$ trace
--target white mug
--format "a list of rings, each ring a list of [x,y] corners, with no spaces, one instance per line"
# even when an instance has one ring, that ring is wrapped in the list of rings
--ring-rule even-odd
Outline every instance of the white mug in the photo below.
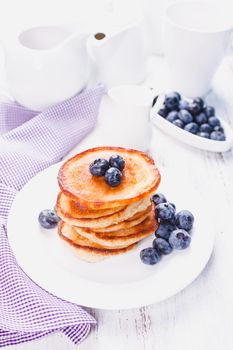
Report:
[[[233,17],[231,12],[222,4],[203,1],[179,1],[167,7],[165,18],[164,45],[165,57],[170,70],[172,88],[189,97],[204,96],[210,89],[212,79],[220,63],[230,47],[233,30]]]
[[[108,92],[110,106],[109,113],[109,117],[107,122],[106,129],[111,136],[110,144],[114,146],[119,146],[136,149],[146,152],[149,150],[151,135],[150,112],[154,95],[154,92],[145,86],[129,85],[124,85],[111,88]]]

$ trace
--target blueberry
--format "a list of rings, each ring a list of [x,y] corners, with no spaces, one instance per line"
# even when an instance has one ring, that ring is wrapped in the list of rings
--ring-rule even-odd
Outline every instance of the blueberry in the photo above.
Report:
[[[179,113],[176,111],[172,111],[167,115],[166,119],[170,122],[174,122],[173,121],[179,118]]]
[[[173,231],[170,236],[169,238],[169,242],[172,248],[180,250],[186,249],[190,245],[191,241],[191,236],[185,230],[181,229],[176,229],[178,230]]]
[[[198,97],[194,99],[193,102],[199,105],[202,110],[204,106],[204,100],[202,98]]]
[[[188,102],[184,100],[180,100],[179,103],[179,109],[182,110],[180,109],[184,110],[188,110],[189,104]]]
[[[109,160],[109,165],[112,167],[118,168],[119,170],[123,170],[125,166],[125,162],[123,158],[119,155],[116,154],[116,155],[111,156]]]
[[[151,198],[152,202],[156,205],[161,204],[159,203],[163,203],[167,201],[165,197],[162,193],[155,193]]]
[[[173,206],[168,202],[164,203],[162,203],[157,205],[156,208],[157,216],[161,221],[166,220],[172,220],[174,218],[175,214],[175,210]]]
[[[40,224],[43,228],[50,229],[56,227],[60,219],[57,215],[55,211],[56,210],[46,209],[42,211],[41,211],[39,215],[38,220]]]
[[[172,122],[172,123],[176,126],[180,128],[183,128],[184,127],[184,123],[181,121],[183,120],[177,119]]]
[[[203,112],[195,116],[195,122],[200,125],[206,123],[207,123],[208,120],[205,114],[205,112],[204,114]]]
[[[210,117],[209,117],[208,121],[209,125],[213,126],[211,127],[220,126],[220,122],[218,118],[214,116]]]
[[[176,91],[174,91],[173,94],[176,95],[180,102],[181,97],[180,93],[179,93]]]
[[[168,240],[171,233],[171,232],[175,230],[176,228],[175,224],[169,221],[164,221],[160,223],[158,228],[155,233],[156,236],[163,238],[167,240]]]
[[[169,243],[165,239],[161,238],[155,238],[153,241],[153,248],[154,248],[162,254],[167,255],[171,253],[173,249]]]
[[[105,159],[96,159],[89,167],[90,173],[94,176],[98,176],[96,177],[103,176],[105,173],[109,168],[109,162]]]
[[[165,118],[166,118],[167,114],[168,116],[169,111],[166,107],[162,107],[164,108],[161,108],[158,112],[159,115]]]
[[[218,125],[214,127],[213,130],[214,131],[219,131],[223,133],[224,133],[224,130],[222,126]]]
[[[193,120],[193,118],[189,111],[185,110],[180,110],[179,114],[179,118],[185,125],[192,122]]]
[[[167,239],[170,237],[171,232],[175,230],[176,228],[175,224],[169,221],[164,221],[160,223],[158,228],[155,232],[155,235],[162,238]]]
[[[197,135],[201,137],[209,139],[210,138],[210,134],[205,132],[198,132]]]
[[[108,185],[112,187],[115,187],[121,184],[122,178],[122,174],[121,172],[118,168],[112,167],[108,169],[105,174],[105,180]]]
[[[165,223],[163,222],[169,222],[174,225],[175,225],[175,216],[170,219],[168,220],[163,221],[165,220],[161,221],[160,219],[160,224],[161,222]]]
[[[212,127],[207,123],[203,123],[205,124],[200,125],[200,132],[210,133],[212,131]]]
[[[182,210],[176,214],[176,226],[180,229],[187,230],[185,231],[190,231],[192,229],[194,221],[194,217],[192,213],[190,211],[186,210]]]
[[[214,131],[210,134],[210,138],[213,140],[218,141],[224,141],[226,138],[224,134],[222,132],[218,131]]]
[[[176,211],[176,207],[175,204],[170,202],[170,203],[173,207]]]
[[[171,110],[177,109],[179,104],[180,96],[179,94],[175,92],[172,92],[170,93],[166,95],[165,94],[165,99],[164,103],[167,108]]]
[[[140,255],[141,261],[145,264],[150,265],[154,265],[158,263],[161,259],[161,255],[156,249],[152,248],[146,248],[142,250],[141,249]]]
[[[207,106],[204,108],[204,112],[208,118],[215,115],[215,109],[211,106]]]
[[[185,124],[184,130],[185,130],[193,134],[196,134],[197,133],[199,128],[198,126],[199,125],[193,122],[191,123],[190,123],[186,125]]]
[[[188,109],[190,113],[194,116],[200,114],[202,111],[202,109],[199,104],[198,104],[194,102],[193,102],[189,104],[189,108]]]

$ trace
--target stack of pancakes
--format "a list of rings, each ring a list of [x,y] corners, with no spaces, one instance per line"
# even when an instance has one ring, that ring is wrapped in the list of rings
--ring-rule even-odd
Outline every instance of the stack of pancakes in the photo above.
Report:
[[[141,240],[154,232],[157,226],[157,222],[153,213],[150,197],[154,193],[160,182],[160,174],[152,159],[142,152],[116,147],[97,147],[99,148],[90,149],[75,156],[64,163],[61,168],[58,175],[58,181],[61,191],[58,196],[57,200],[56,209],[61,221],[59,225],[58,232],[61,238],[75,248],[78,255],[83,259],[91,262],[98,261],[106,257],[121,254],[129,251]],[[96,177],[92,175],[89,170],[90,163],[99,158],[109,159],[113,154],[117,154],[124,158],[125,163],[125,167],[122,173],[122,183],[116,187],[111,187],[105,182],[104,177]]]

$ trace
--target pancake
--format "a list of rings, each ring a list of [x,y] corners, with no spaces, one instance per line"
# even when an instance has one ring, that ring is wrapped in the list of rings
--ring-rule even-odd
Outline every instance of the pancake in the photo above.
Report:
[[[106,216],[111,215],[125,209],[125,206],[122,206],[114,208],[95,210],[80,206],[79,203],[76,202],[72,200],[61,192],[60,192],[57,198],[57,200],[56,207],[59,208],[60,212],[68,218],[75,219],[86,219],[84,218],[92,219]]]
[[[127,220],[117,224],[102,228],[94,228],[92,229],[93,231],[98,233],[98,232],[102,233],[104,229],[104,232],[110,232],[114,231],[121,230],[133,227],[144,221],[150,214],[151,212],[151,208],[148,209],[140,213],[135,214],[133,217]]]
[[[62,222],[58,224],[61,226],[59,230],[60,235],[67,238],[68,239],[74,244],[76,245],[88,247],[92,248],[103,249],[109,249],[103,245],[96,243],[83,236],[79,235],[75,230],[74,228],[63,222]]]
[[[80,243],[82,243],[83,245],[84,240],[83,239],[79,240],[79,244],[73,242],[73,236],[74,232],[72,227],[61,221],[58,227],[58,232],[61,239],[68,243],[70,247],[72,247],[79,258],[88,262],[97,262],[109,257],[126,253],[131,250],[135,247],[136,243],[124,248],[111,250],[105,249],[100,249],[88,246],[81,245]]]
[[[98,237],[102,238],[115,237],[120,237],[129,236],[135,234],[137,234],[141,232],[145,232],[151,225],[151,215],[153,215],[153,213],[147,217],[146,218],[146,219],[137,225],[134,226],[129,228],[124,228],[119,230],[113,231],[108,232],[110,231],[95,232],[89,229],[82,229],[84,230],[88,233],[93,233]],[[158,223],[155,219],[154,224],[154,230],[155,232],[158,226]]]
[[[86,230],[78,227],[73,227],[74,230],[77,234],[82,236],[95,243],[103,246],[108,248],[109,249],[117,249],[126,247],[139,241],[154,233],[155,230],[157,226],[157,223],[154,218],[153,213],[148,219],[147,223],[137,231],[130,235],[112,237],[114,236],[105,236],[92,232]],[[126,229],[126,233],[127,235],[127,231]]]
[[[135,215],[136,214],[142,212],[147,209],[151,208],[151,205],[150,198],[145,198],[145,199],[127,206],[126,208],[118,212],[111,215],[93,219],[76,219],[68,217],[67,217],[65,213],[62,213],[59,207],[56,207],[56,210],[59,217],[68,224],[72,226],[84,227],[91,228],[102,228],[117,224],[124,221],[129,219]]]
[[[61,166],[58,176],[58,182],[62,192],[73,200],[91,209],[105,209],[114,208],[127,205],[138,202],[145,198],[150,196],[156,189],[160,182],[160,173],[154,162],[149,156],[142,152],[135,150],[116,147],[99,147],[84,151],[68,160]],[[104,177],[95,177],[90,174],[89,167],[92,162],[98,158],[103,158],[108,159],[114,154],[118,154],[124,158],[125,162],[125,167],[123,171],[122,183],[118,186],[113,188],[106,184]]]

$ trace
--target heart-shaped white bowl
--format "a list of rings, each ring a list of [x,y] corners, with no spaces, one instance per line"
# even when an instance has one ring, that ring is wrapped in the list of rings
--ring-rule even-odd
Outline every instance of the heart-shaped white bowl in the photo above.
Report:
[[[162,106],[164,102],[165,96],[164,94],[160,94],[157,99],[155,104],[151,110],[151,120],[154,125],[160,129],[165,133],[182,142],[197,148],[208,151],[215,152],[225,152],[229,150],[233,145],[233,132],[230,126],[226,122],[219,118],[222,126],[224,129],[226,137],[226,141],[217,141],[201,137],[188,132],[176,126],[158,114],[158,112]]]

